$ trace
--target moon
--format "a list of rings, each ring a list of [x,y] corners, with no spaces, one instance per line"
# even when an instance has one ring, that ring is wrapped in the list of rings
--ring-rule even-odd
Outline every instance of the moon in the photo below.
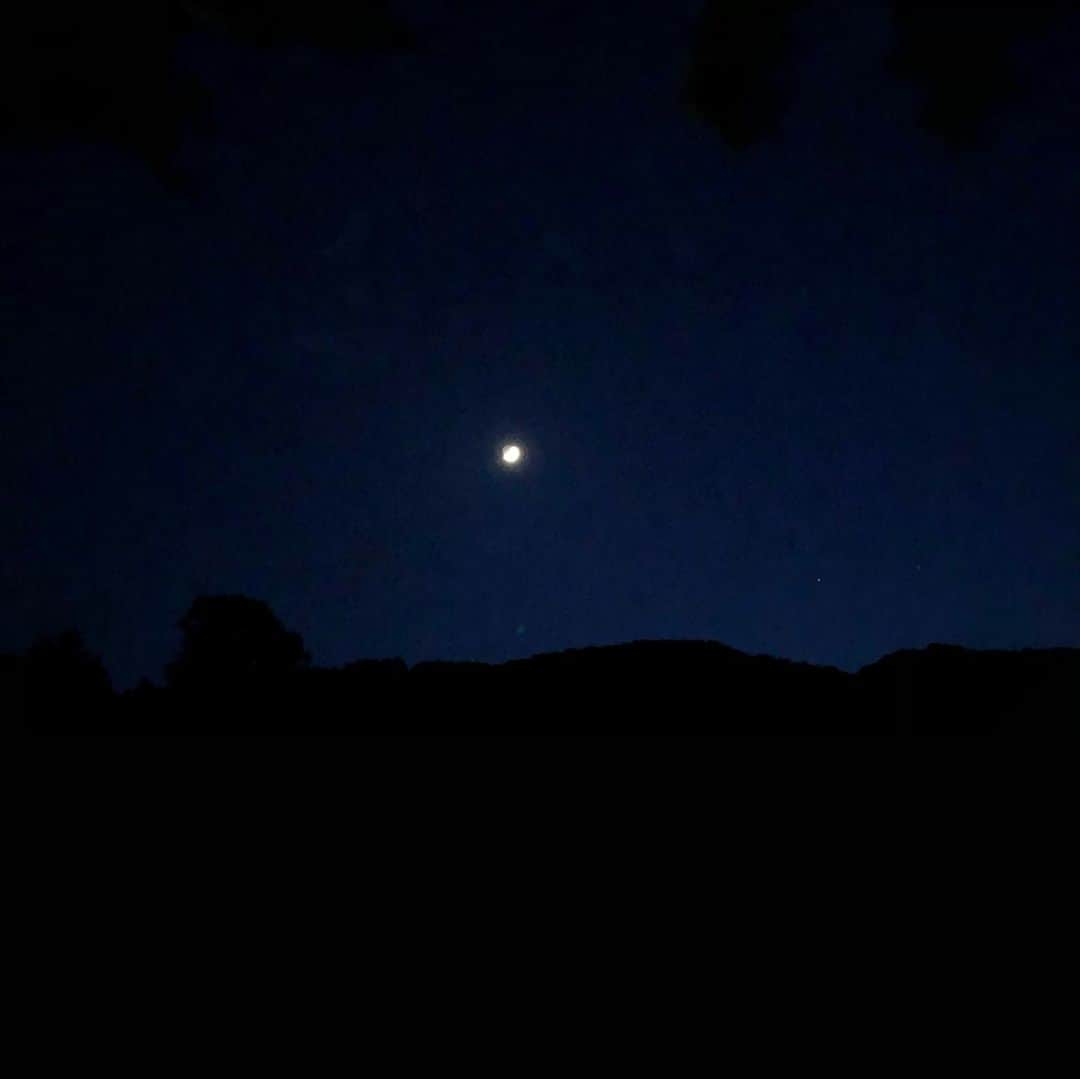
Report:
[[[501,454],[501,459],[504,465],[511,467],[515,467],[521,462],[523,455],[522,449],[518,444],[510,443],[502,447]]]

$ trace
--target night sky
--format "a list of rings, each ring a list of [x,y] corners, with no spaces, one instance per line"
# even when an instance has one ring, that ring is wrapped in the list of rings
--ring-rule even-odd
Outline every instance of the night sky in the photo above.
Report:
[[[198,593],[242,593],[265,600],[324,666],[375,656],[499,661],[549,650],[646,638],[714,638],[741,649],[854,669],[889,651],[943,640],[981,648],[1080,645],[1080,218],[1076,23],[1016,51],[1032,83],[1028,101],[995,116],[989,148],[958,153],[918,125],[918,89],[886,72],[890,19],[886,3],[817,5],[796,36],[797,93],[777,137],[737,150],[679,100],[698,4],[398,4],[423,35],[422,50],[357,60],[298,45],[260,51],[202,32],[184,37],[177,60],[212,92],[213,124],[186,132],[179,154],[196,194],[165,188],[135,155],[94,142],[0,147],[0,650],[22,650],[40,633],[77,626],[121,688],[160,673],[180,642],[175,624]],[[514,439],[527,449],[520,469],[500,468],[498,447]]]

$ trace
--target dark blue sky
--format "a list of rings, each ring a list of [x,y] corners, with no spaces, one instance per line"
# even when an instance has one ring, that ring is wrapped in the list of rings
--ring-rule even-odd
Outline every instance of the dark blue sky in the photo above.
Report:
[[[180,59],[215,92],[217,130],[188,137],[182,153],[203,194],[196,206],[162,190],[138,161],[98,146],[0,151],[2,518],[0,533],[0,649],[23,649],[38,632],[77,625],[121,687],[159,674],[179,643],[175,623],[198,592],[241,592],[266,600],[323,665],[365,656],[499,660],[553,649],[650,637],[693,637],[852,669],[890,650],[940,640],[980,647],[1080,645],[1080,313],[1076,34],[1029,44],[1020,58],[1035,78],[1033,101],[999,118],[992,150],[952,154],[915,124],[917,92],[883,73],[890,26],[884,5],[820,5],[798,48],[799,94],[779,140],[736,153],[678,103],[695,4],[600,5],[572,30],[521,5],[482,5],[474,22],[449,5],[403,4],[428,36],[423,53],[352,64],[299,48],[264,53],[200,36],[186,40]],[[509,475],[491,464],[504,436],[529,446],[528,467]]]

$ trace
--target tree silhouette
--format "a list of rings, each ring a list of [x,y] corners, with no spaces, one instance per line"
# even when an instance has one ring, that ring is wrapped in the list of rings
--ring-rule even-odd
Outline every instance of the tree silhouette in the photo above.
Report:
[[[290,43],[303,43],[345,54],[402,49],[412,46],[413,35],[404,21],[395,14],[387,0],[361,0],[346,4],[330,0],[309,0],[301,4],[293,0],[182,0],[172,6],[176,9],[175,18],[180,29],[207,28],[225,33],[237,39],[264,47]]]
[[[196,193],[177,162],[177,148],[186,129],[212,127],[213,103],[209,90],[175,64],[176,48],[183,35],[199,30],[262,48],[301,43],[353,58],[419,48],[417,36],[387,0],[305,0],[149,0],[135,5],[113,0],[93,4],[61,2],[23,5],[6,17],[0,40],[0,134],[41,144],[72,137],[116,146],[138,155],[167,187],[188,195]],[[1045,30],[1076,7],[1075,0],[1027,0],[939,3],[928,0],[892,0],[893,44],[886,59],[886,70],[920,88],[920,124],[955,148],[983,145],[994,113],[1025,96],[1025,88],[1013,68],[1011,50],[1023,38]],[[794,20],[803,10],[813,11],[813,0],[706,0],[698,19],[682,93],[683,102],[733,147],[746,148],[777,134],[794,91],[793,66]]]
[[[140,157],[167,187],[193,193],[175,158],[180,139],[187,128],[212,126],[212,100],[209,91],[196,79],[181,72],[174,59],[180,36],[196,29],[221,34],[243,43],[258,45],[308,44],[351,56],[407,47],[412,39],[404,23],[393,15],[385,0],[356,0],[346,5],[323,0],[197,0],[146,0],[138,5],[114,0],[94,4],[62,2],[21,5],[15,14],[6,15],[0,42],[0,132],[10,139],[39,145],[72,138],[117,146]]]
[[[310,658],[298,633],[288,631],[265,602],[241,595],[198,596],[178,623],[183,639],[179,653],[166,667],[166,679],[170,686],[180,689],[224,689],[229,687],[263,685],[279,680],[308,666]]]
[[[1026,92],[1009,53],[1019,40],[1045,31],[1067,12],[1070,5],[1062,0],[1026,0],[1022,3],[940,3],[927,0],[892,0],[894,40],[886,61],[889,72],[918,86],[922,98],[918,118],[920,125],[955,149],[976,149],[989,142],[989,121],[1006,106],[1023,100]]]
[[[1019,41],[1047,30],[1076,7],[1075,0],[1030,0],[1006,2],[891,0],[893,41],[885,60],[886,71],[915,85],[920,92],[919,125],[954,149],[974,149],[988,144],[990,120],[1002,109],[1025,98],[1028,91],[1016,71],[1012,51]],[[707,0],[698,18],[682,100],[733,148],[746,148],[776,135],[794,91],[792,63],[794,18],[803,10],[813,11],[812,0]]]
[[[699,17],[683,94],[684,103],[719,133],[730,146],[742,149],[777,133],[792,92],[789,68],[792,46],[792,24],[795,13],[806,5],[804,0],[709,0]]]
[[[32,719],[60,720],[75,727],[98,716],[113,700],[113,691],[110,678],[100,658],[88,650],[79,631],[71,629],[56,634],[39,637],[24,653],[22,664],[28,716]]]

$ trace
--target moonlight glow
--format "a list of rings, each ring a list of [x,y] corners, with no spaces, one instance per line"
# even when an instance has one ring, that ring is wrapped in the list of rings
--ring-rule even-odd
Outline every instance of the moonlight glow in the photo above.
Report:
[[[512,467],[517,465],[521,462],[522,456],[522,448],[516,444],[508,444],[503,447],[501,451],[501,459],[505,466]]]

